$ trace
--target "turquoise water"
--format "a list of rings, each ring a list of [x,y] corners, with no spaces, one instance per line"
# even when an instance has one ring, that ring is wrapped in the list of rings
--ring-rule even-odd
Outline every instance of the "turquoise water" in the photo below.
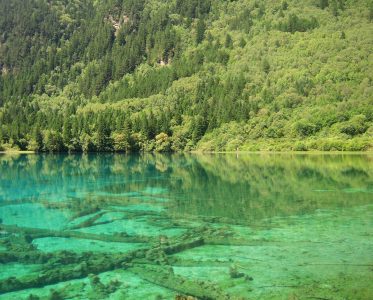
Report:
[[[0,299],[175,299],[179,296],[193,296],[199,299],[373,299],[373,154],[226,154],[204,155],[200,154],[180,155],[13,155],[0,155]]]

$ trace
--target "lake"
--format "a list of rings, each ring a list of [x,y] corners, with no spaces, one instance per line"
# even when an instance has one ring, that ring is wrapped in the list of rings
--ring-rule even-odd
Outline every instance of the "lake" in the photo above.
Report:
[[[0,154],[0,299],[140,299],[187,299],[186,295],[206,299],[373,299],[373,154],[295,154],[242,153],[238,154],[110,155],[44,155],[38,154],[16,155]]]

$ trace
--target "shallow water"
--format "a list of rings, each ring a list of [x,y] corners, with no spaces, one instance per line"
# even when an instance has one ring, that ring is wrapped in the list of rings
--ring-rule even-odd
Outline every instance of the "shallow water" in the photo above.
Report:
[[[190,295],[203,299],[373,299],[373,154],[249,154],[179,155],[30,155],[0,155],[0,299],[140,299],[173,299],[178,295]]]

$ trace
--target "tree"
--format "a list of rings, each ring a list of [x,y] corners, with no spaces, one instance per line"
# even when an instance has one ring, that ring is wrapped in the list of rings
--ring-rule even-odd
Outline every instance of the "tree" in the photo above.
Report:
[[[196,30],[196,44],[200,44],[203,40],[205,35],[206,28],[206,25],[203,19],[198,19]]]
[[[322,9],[324,9],[328,7],[329,5],[329,1],[327,0],[319,0],[319,7]]]
[[[72,125],[69,117],[67,116],[66,116],[64,121],[63,130],[62,134],[63,142],[66,148],[69,148],[71,144],[72,136],[71,129],[72,131]]]
[[[231,36],[229,35],[231,34],[227,34],[226,36],[225,43],[225,47],[230,49],[233,48],[233,41]]]
[[[282,10],[287,10],[288,8],[288,3],[285,1],[283,1],[282,4]]]
[[[262,69],[264,73],[268,74],[270,70],[270,65],[268,60],[267,59],[266,57],[262,62]]]
[[[34,145],[35,147],[31,150],[38,151],[42,151],[44,147],[43,140],[43,136],[39,127],[40,126],[36,126],[34,129],[33,134],[33,139],[35,143]]]
[[[111,149],[111,145],[112,145],[110,137],[110,130],[103,114],[100,114],[98,118],[97,125],[97,130],[95,136],[95,141],[96,149],[99,151],[103,152],[110,151]]]
[[[82,133],[80,137],[80,142],[81,148],[84,153],[87,153],[95,150],[93,141],[92,137],[88,134],[86,133]]]
[[[294,129],[295,129],[297,134],[301,137],[306,137],[314,134],[318,129],[316,125],[307,120],[303,119],[300,120],[294,124]]]
[[[155,151],[158,152],[169,152],[171,149],[171,144],[169,136],[165,133],[162,132],[155,137],[156,142]]]
[[[341,125],[340,132],[353,136],[360,134],[363,134],[368,128],[367,124],[366,123],[366,116],[361,114],[360,115],[356,115],[350,120],[346,122],[341,123]]]
[[[0,33],[0,62],[0,112],[1,142],[8,148],[14,147],[48,151],[148,151],[167,148],[170,141],[173,150],[189,150],[209,140],[205,149],[225,149],[236,146],[238,140],[247,145],[249,139],[303,138],[314,135],[315,141],[335,136],[342,139],[367,138],[373,128],[371,107],[372,83],[368,60],[370,51],[370,31],[360,29],[367,25],[362,15],[373,21],[373,1],[365,0],[358,5],[342,0],[317,0],[298,2],[283,0],[273,3],[269,1],[235,1],[187,0],[166,0],[162,1],[128,0],[91,1],[0,0]],[[335,18],[327,18],[328,13],[332,16],[333,9],[338,16],[339,32],[329,35]],[[354,38],[355,53],[346,41],[353,32],[359,32]],[[226,124],[238,122],[240,130]],[[302,33],[320,27],[315,34]],[[354,120],[356,115],[365,115],[366,119]],[[349,12],[342,13],[348,3]],[[275,120],[281,113],[281,123]],[[275,33],[276,29],[287,33]]]
[[[240,39],[239,46],[242,48],[244,48],[246,45],[247,44],[245,39],[243,37]]]
[[[208,126],[206,119],[201,116],[197,116],[193,119],[192,134],[192,139],[194,143],[198,142],[204,134],[205,133]]]
[[[333,15],[333,16],[337,17],[339,14],[339,2],[336,0],[331,0],[330,8]]]
[[[130,152],[131,148],[131,141],[130,136],[122,132],[113,132],[112,135],[113,147],[114,151],[119,152]]]
[[[63,141],[61,134],[55,131],[51,130],[46,130],[44,134],[44,137],[43,142],[46,150],[50,152],[60,152],[64,150],[64,146]]]

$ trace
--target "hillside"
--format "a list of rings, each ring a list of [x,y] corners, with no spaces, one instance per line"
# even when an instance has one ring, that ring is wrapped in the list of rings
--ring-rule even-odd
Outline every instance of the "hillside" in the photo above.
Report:
[[[373,150],[373,2],[369,0],[307,0],[303,1],[203,0],[119,0],[102,1],[81,0],[0,0],[0,150],[14,149],[42,151],[160,151],[306,150]]]

